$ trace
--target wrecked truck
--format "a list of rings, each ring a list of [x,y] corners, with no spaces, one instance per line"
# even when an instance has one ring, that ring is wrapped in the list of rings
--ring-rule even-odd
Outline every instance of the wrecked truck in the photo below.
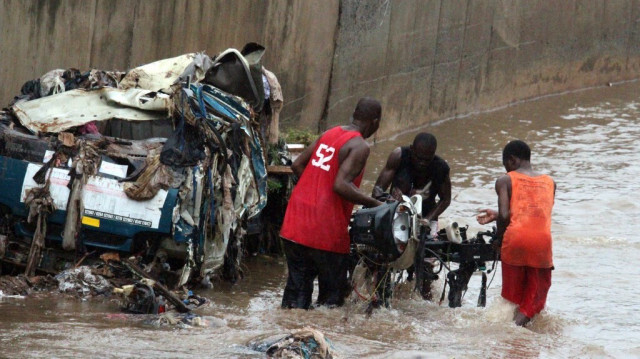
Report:
[[[265,97],[259,61],[264,48],[255,45],[242,50],[228,49],[212,59],[204,54],[188,54],[147,64],[124,73],[92,70],[83,74],[75,69],[51,71],[39,79],[26,83],[16,101],[0,113],[0,241],[0,259],[6,268],[18,268],[32,274],[37,270],[54,274],[108,250],[142,258],[143,263],[160,263],[162,268],[175,273],[173,287],[180,287],[193,278],[210,285],[209,279],[216,274],[234,282],[238,278],[243,238],[248,220],[258,215],[266,205],[267,191],[264,145],[259,133],[259,114]]]

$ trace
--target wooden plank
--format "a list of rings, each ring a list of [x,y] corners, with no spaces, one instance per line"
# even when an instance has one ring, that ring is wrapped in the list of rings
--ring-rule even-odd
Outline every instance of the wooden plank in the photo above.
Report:
[[[300,153],[305,149],[305,145],[303,144],[287,144],[287,150],[291,153]]]
[[[274,165],[270,166],[267,166],[267,170],[268,174],[293,174],[293,172],[290,166],[278,165]]]

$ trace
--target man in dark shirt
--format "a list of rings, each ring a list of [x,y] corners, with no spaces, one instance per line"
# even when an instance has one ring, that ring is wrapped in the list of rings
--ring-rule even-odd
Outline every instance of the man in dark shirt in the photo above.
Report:
[[[437,225],[438,216],[446,210],[450,204],[451,198],[451,183],[449,175],[450,169],[446,161],[436,155],[437,141],[433,135],[428,133],[420,133],[415,137],[412,145],[404,147],[397,147],[389,156],[385,166],[375,184],[372,196],[378,199],[385,199],[385,192],[391,184],[390,196],[399,200],[403,194],[409,196],[420,193],[423,197],[422,210],[423,219],[430,224],[431,234],[435,234],[438,230]]]
[[[438,231],[438,216],[447,209],[451,201],[451,183],[449,175],[450,169],[446,161],[436,155],[437,141],[433,135],[428,133],[420,133],[415,137],[412,145],[403,147],[397,147],[389,156],[385,166],[375,184],[372,195],[376,199],[383,201],[391,197],[398,200],[404,195],[411,196],[415,194],[423,195],[422,210],[423,220],[428,223],[430,230],[430,235],[435,237]],[[438,277],[433,274],[433,263],[425,262],[425,275],[418,278],[424,278],[419,286],[422,297],[428,300],[432,299],[431,290],[431,282]],[[412,267],[407,270],[409,280],[413,280],[414,268]],[[391,184],[390,194],[384,193]]]

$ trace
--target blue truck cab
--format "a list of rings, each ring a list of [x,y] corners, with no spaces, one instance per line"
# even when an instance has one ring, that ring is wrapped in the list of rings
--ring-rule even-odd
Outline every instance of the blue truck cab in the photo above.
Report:
[[[123,177],[135,170],[135,166],[115,163],[104,158],[100,171],[88,178],[82,196],[83,210],[77,242],[86,252],[105,251],[114,251],[127,255],[135,254],[145,248],[149,240],[173,239],[176,249],[187,240],[183,236],[173,236],[173,218],[178,196],[178,188],[161,189],[152,199],[139,201],[128,198],[123,189]],[[0,192],[0,209],[3,230],[0,247],[0,259],[4,262],[19,266],[25,265],[29,244],[34,235],[35,223],[28,223],[29,208],[25,204],[26,190],[39,186],[32,177],[45,165],[51,152],[49,142],[39,137],[15,131],[2,124],[0,128],[2,136],[0,144],[0,181],[2,188]],[[56,259],[70,258],[74,253],[59,251],[54,255],[52,250],[61,248],[63,232],[67,215],[67,204],[69,196],[70,168],[64,164],[47,169],[50,191],[56,209],[47,217],[46,250],[39,264],[39,270],[54,273],[59,271],[66,261]],[[162,143],[164,139],[154,139],[146,143]],[[118,169],[122,174],[119,178]]]

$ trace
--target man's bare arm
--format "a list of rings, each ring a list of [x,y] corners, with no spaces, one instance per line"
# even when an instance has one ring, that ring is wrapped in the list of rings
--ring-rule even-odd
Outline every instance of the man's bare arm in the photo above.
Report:
[[[447,175],[438,193],[439,200],[438,203],[434,209],[428,213],[425,219],[430,221],[437,217],[441,214],[447,209],[451,202],[451,184],[450,177],[451,176]]]
[[[316,139],[312,144],[305,148],[305,149],[296,159],[292,165],[291,168],[294,173],[297,177],[301,176],[316,147],[318,139]]]
[[[400,165],[401,161],[401,149],[402,148],[398,147],[392,151],[388,158],[384,168],[379,175],[374,186],[372,196],[377,198],[383,194],[387,189],[391,183],[396,172]]]
[[[376,207],[383,203],[365,194],[358,189],[353,182],[356,177],[362,172],[366,163],[370,151],[369,147],[362,138],[358,137],[351,140],[340,149],[339,160],[340,166],[333,186],[333,190],[344,199],[350,202],[363,205],[369,207]]]
[[[498,205],[497,228],[497,240],[501,243],[502,239],[507,227],[510,222],[510,208],[511,186],[511,178],[507,175],[502,175],[496,182],[495,188],[498,196]]]

